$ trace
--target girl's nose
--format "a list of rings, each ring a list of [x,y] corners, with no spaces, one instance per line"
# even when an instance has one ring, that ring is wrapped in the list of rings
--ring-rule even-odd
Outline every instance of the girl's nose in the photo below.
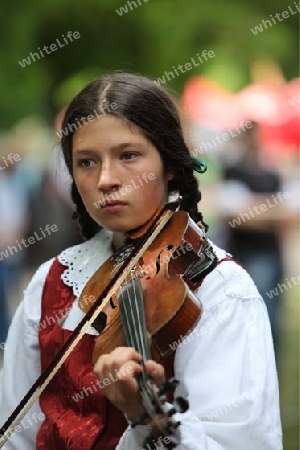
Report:
[[[103,164],[100,170],[99,178],[98,183],[98,189],[99,189],[103,191],[108,191],[113,189],[114,188],[119,188],[121,185],[121,181],[116,166],[111,163],[107,163]]]

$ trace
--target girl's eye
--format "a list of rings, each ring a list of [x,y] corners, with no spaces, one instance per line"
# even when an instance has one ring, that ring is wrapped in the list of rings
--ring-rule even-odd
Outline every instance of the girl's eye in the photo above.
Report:
[[[127,153],[123,153],[121,157],[122,159],[127,160],[131,160],[137,157],[138,155],[136,153],[130,152],[125,152]]]
[[[90,159],[83,159],[78,161],[78,165],[81,167],[90,167],[93,163],[94,161]]]

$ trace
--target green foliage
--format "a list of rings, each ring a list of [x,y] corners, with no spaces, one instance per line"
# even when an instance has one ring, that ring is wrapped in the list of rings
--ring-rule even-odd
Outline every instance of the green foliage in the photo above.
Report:
[[[64,105],[83,84],[98,74],[111,71],[134,71],[157,78],[181,64],[185,64],[205,49],[214,51],[216,57],[175,78],[168,84],[180,93],[186,81],[190,76],[202,74],[207,75],[232,91],[238,90],[250,80],[250,67],[255,60],[268,58],[277,61],[284,68],[286,77],[290,79],[297,76],[298,62],[297,56],[298,13],[255,35],[249,29],[260,24],[262,20],[288,9],[293,3],[288,0],[254,0],[248,3],[237,0],[216,0],[212,2],[208,0],[135,0],[137,7],[131,6],[124,0],[88,0],[83,3],[70,0],[50,0],[25,2],[2,0],[1,16],[3,25],[0,30],[2,70],[0,76],[2,99],[0,109],[1,129],[9,127],[24,116],[38,114],[50,121],[59,108]],[[54,43],[69,31],[78,31],[82,37],[23,68],[18,62],[47,45]],[[115,10],[127,5],[128,11],[121,16]]]

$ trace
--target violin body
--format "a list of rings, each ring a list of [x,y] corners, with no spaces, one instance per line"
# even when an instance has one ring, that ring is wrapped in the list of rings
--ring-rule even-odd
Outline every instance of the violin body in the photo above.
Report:
[[[206,237],[197,226],[185,211],[177,211],[172,217],[164,228],[144,253],[135,267],[126,278],[128,283],[133,279],[137,278],[141,280],[149,344],[152,358],[159,362],[172,352],[173,344],[180,338],[184,338],[194,327],[202,315],[202,305],[192,291],[195,286],[187,274],[192,266],[200,261]],[[109,353],[116,347],[126,345],[124,333],[119,308],[118,291],[112,295],[93,325],[100,334],[95,340],[93,359],[94,364],[101,354]],[[103,291],[115,273],[119,268],[119,264],[114,265],[115,257],[112,256],[97,270],[85,287],[79,300],[80,309],[87,312]]]

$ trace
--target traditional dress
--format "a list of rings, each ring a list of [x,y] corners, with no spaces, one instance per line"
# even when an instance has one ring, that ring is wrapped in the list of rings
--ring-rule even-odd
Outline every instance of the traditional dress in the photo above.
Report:
[[[205,277],[202,284],[195,293],[202,303],[204,310],[201,319],[191,333],[184,339],[180,338],[171,345],[175,358],[167,361],[165,365],[169,376],[173,373],[180,382],[175,394],[188,398],[190,409],[185,413],[175,415],[180,421],[181,443],[177,450],[281,450],[282,440],[279,408],[277,375],[269,321],[265,306],[253,282],[245,270],[233,261],[224,260],[226,253],[213,245],[217,258],[224,261]],[[40,266],[29,285],[11,325],[6,347],[4,365],[0,375],[0,425],[2,425],[64,341],[82,318],[84,314],[78,307],[78,298],[88,280],[99,267],[112,253],[112,233],[103,229],[91,240],[66,250],[56,258]],[[95,449],[141,450],[143,442],[149,431],[149,426],[141,425],[132,430],[122,415],[101,393],[101,387],[95,377],[91,360],[95,330],[91,327],[42,395],[4,446],[4,450]]]

